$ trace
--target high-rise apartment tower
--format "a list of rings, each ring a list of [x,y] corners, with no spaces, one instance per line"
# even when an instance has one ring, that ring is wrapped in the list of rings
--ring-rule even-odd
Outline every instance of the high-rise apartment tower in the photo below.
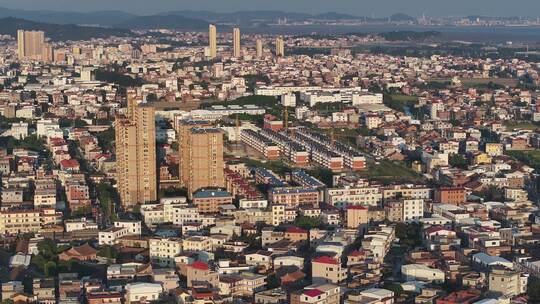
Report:
[[[216,58],[217,54],[217,30],[215,25],[211,24],[209,26],[209,57],[212,59]]]
[[[155,127],[155,109],[146,103],[138,103],[139,97],[132,93],[128,93],[128,109],[125,117],[119,117],[116,121],[115,131],[116,139],[116,158],[117,160],[116,169],[118,188],[121,200],[121,204],[124,209],[131,209],[137,204],[142,204],[146,202],[157,200],[156,150]]]

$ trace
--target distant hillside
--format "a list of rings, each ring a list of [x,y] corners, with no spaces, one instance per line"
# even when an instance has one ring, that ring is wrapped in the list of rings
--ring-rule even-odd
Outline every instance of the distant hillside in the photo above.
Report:
[[[36,22],[41,22],[59,24],[85,24],[92,25],[113,26],[113,25],[136,17],[136,15],[120,11],[105,11],[87,12],[58,11],[36,10],[37,11],[27,10],[11,9],[0,7],[0,18],[11,17],[28,20]]]
[[[105,38],[113,36],[120,36],[120,37],[133,35],[134,33],[129,30],[88,26],[68,25],[64,25],[47,23],[35,22],[17,18],[8,17],[0,19],[0,34],[16,36],[18,29],[31,30],[41,30],[45,32],[47,37],[55,41],[78,40],[88,40],[94,38]]]
[[[172,11],[160,14],[161,15],[174,15],[203,20],[214,23],[231,23],[241,25],[249,25],[262,22],[264,23],[277,21],[278,19],[299,20],[304,20],[310,18],[312,15],[301,13],[291,13],[280,11],[242,11],[226,13],[218,13],[207,11],[203,11],[184,10],[180,11]]]
[[[149,16],[143,16],[130,19],[120,23],[116,24],[116,26],[121,28],[138,29],[148,29],[165,28],[172,29],[195,30],[200,30],[208,28],[209,22],[204,20],[190,18],[177,15],[153,15]]]
[[[265,10],[243,11],[221,13],[202,10],[187,10],[169,11],[153,15],[145,15],[141,16],[115,10],[90,12],[57,11],[41,10],[23,10],[0,7],[0,18],[11,17],[36,22],[65,25],[83,25],[111,27],[131,29],[164,28],[187,30],[200,30],[206,27],[209,23],[236,24],[242,26],[262,25],[274,23],[280,20],[286,20],[290,22],[302,22],[310,20],[356,20],[385,22],[389,20],[393,22],[415,22],[415,18],[405,14],[399,13],[386,18],[371,18],[363,16],[358,16],[349,13],[329,12],[317,14],[312,14],[274,10]]]
[[[350,20],[363,19],[363,17],[355,16],[356,15],[346,14],[333,12],[329,12],[327,13],[319,14],[314,16],[315,19],[330,20]]]
[[[417,20],[415,18],[405,14],[401,13],[397,13],[389,17],[392,22],[408,22]]]

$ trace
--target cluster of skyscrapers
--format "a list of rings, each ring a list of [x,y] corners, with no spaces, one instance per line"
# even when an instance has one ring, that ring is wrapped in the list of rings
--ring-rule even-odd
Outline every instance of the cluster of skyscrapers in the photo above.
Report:
[[[42,61],[53,61],[53,50],[51,46],[45,41],[45,33],[42,31],[32,31],[18,30],[17,34],[18,48],[18,55],[20,60],[27,59]]]
[[[212,59],[217,58],[217,27],[213,24],[209,24],[209,34],[208,57]],[[233,31],[233,45],[232,54],[234,58],[239,58],[242,56],[241,47],[241,33],[240,28],[234,26]],[[278,37],[275,42],[275,55],[282,58],[285,54],[285,44],[283,39]],[[256,39],[256,55],[259,59],[263,57],[263,41],[260,39]]]
[[[131,92],[128,96],[128,107],[125,116],[117,118],[115,131],[116,135],[117,179],[121,202],[123,209],[132,209],[135,205],[157,200],[158,181],[156,166],[155,110],[150,104],[141,102],[142,98]],[[189,197],[200,188],[217,188],[225,186],[223,152],[223,134],[221,130],[213,127],[207,121],[182,121],[177,128],[179,139],[179,165],[180,179],[179,186],[186,188]]]

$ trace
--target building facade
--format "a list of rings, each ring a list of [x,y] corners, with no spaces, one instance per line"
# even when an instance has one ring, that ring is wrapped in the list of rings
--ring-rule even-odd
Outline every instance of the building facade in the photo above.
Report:
[[[117,165],[116,172],[119,192],[122,206],[127,209],[131,209],[135,205],[157,200],[156,153],[155,128],[155,112],[154,108],[143,104],[137,104],[137,97],[133,94],[128,94],[128,106],[127,117],[122,119],[117,119],[116,130],[116,149]]]

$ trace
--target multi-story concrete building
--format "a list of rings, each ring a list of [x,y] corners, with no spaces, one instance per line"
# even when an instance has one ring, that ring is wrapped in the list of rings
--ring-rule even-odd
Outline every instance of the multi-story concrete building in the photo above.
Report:
[[[0,212],[0,234],[14,235],[22,233],[30,233],[37,232],[41,229],[42,225],[41,220],[41,214],[40,210],[14,210],[12,211],[4,211]]]
[[[45,33],[42,31],[32,31],[18,30],[17,34],[18,48],[18,55],[20,60],[26,59],[47,61],[51,61],[53,55],[51,46],[45,42]]]
[[[209,265],[203,262],[197,261],[187,266],[186,272],[187,286],[189,288],[201,283],[205,283],[215,287],[219,286],[219,280],[218,273],[210,269]]]
[[[372,288],[362,291],[354,291],[350,293],[344,303],[347,304],[390,304],[394,303],[394,292],[386,289],[376,288]]]
[[[241,138],[242,142],[258,151],[260,153],[266,158],[270,160],[275,160],[279,158],[280,154],[280,150],[279,146],[272,141],[268,139],[263,135],[258,132],[249,129],[245,129],[241,131]]]
[[[233,57],[238,58],[242,57],[241,56],[241,37],[240,28],[236,27],[234,28],[233,29]]]
[[[409,185],[405,184],[403,185],[395,185],[384,187],[382,191],[383,195],[383,199],[400,198],[431,199],[432,189],[424,186]]]
[[[331,283],[338,284],[346,278],[346,269],[342,269],[341,263],[337,260],[328,256],[322,256],[312,260],[312,281],[315,283]]]
[[[132,92],[128,96],[128,102],[127,117],[116,120],[116,152],[117,166],[116,170],[118,186],[122,207],[129,209],[138,204],[157,200],[156,153],[155,128],[155,113],[154,108],[145,104],[137,104],[137,98]]]
[[[403,220],[407,222],[409,222],[417,220],[423,217],[424,211],[424,200],[422,199],[404,199],[402,200],[403,206]]]
[[[151,238],[149,241],[149,257],[152,262],[157,264],[162,267],[175,267],[175,262],[174,258],[182,252],[182,240],[177,238]]]
[[[301,166],[308,164],[310,156],[308,151],[301,145],[292,140],[284,134],[273,131],[269,129],[262,129],[259,134],[272,141],[277,144],[280,149],[280,155],[286,158],[291,162],[296,165]]]
[[[431,282],[441,283],[445,281],[445,272],[438,269],[432,268],[422,264],[408,264],[406,265],[402,265],[401,269],[402,275],[408,280],[418,280],[422,281]]]
[[[157,301],[161,296],[163,292],[163,288],[161,284],[155,283],[149,283],[138,282],[134,283],[130,283],[125,286],[125,295],[124,297],[125,303],[144,302],[149,301],[147,302]]]
[[[188,194],[191,198],[196,191],[202,188],[216,187],[221,188],[225,187],[223,152],[223,134],[221,130],[217,128],[191,128],[185,133],[186,138],[181,137],[181,144],[180,149],[185,151],[180,153],[188,157],[182,160],[180,176],[181,181],[184,181],[188,190]]]
[[[136,236],[141,234],[142,226],[141,222],[139,221],[124,220],[114,221],[114,226],[107,229],[98,233],[98,243],[101,245],[114,245],[118,243],[120,238],[130,235],[134,235]]]
[[[348,187],[341,188],[330,188],[326,190],[325,195],[325,202],[329,204],[340,208],[344,208],[349,205],[377,206],[381,204],[382,198],[382,194],[380,191],[379,187]]]
[[[282,204],[288,207],[294,208],[303,205],[317,205],[320,201],[320,194],[318,190],[314,188],[306,187],[278,187],[272,188],[269,192],[269,202],[276,204]]]
[[[368,208],[363,206],[358,206],[352,205],[348,206],[346,210],[347,228],[360,229],[362,236],[367,230],[367,225],[369,221]]]
[[[441,187],[435,191],[435,195],[434,200],[439,203],[448,204],[459,205],[466,202],[467,192],[465,188],[457,187],[452,188],[450,187]]]
[[[217,30],[215,25],[214,24],[210,24],[209,27],[209,35],[208,33],[209,39],[209,57],[212,59],[216,58],[217,54]]]
[[[507,296],[514,296],[526,293],[527,289],[528,280],[529,274],[520,273],[519,271],[510,270],[502,266],[495,266],[489,274],[488,280],[489,284],[489,291],[501,294]]]
[[[278,57],[284,57],[285,55],[285,44],[283,39],[279,37],[277,37],[275,43],[275,55]]]
[[[215,213],[219,212],[219,208],[221,205],[232,204],[233,200],[233,196],[229,192],[218,189],[205,189],[203,188],[193,194],[193,204],[196,206],[200,213]]]
[[[256,42],[256,54],[257,58],[262,58],[263,56],[263,41],[261,39],[257,39]]]
[[[291,297],[290,302],[292,304],[340,304],[340,287],[336,285],[332,284],[315,284],[307,287],[302,290],[298,290],[291,293]]]
[[[211,122],[204,120],[181,120],[175,122],[175,128],[178,135],[179,145],[179,161],[180,183],[180,187],[186,187],[190,181],[190,177],[189,172],[191,165],[190,158],[191,149],[189,148],[191,139],[189,135],[191,129],[196,128],[211,127]]]

